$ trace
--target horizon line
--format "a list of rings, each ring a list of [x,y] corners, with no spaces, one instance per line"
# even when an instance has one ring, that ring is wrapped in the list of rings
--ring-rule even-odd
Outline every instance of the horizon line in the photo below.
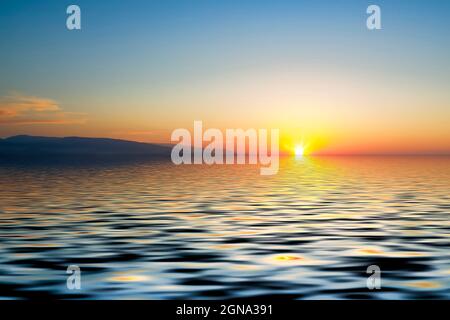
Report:
[[[301,156],[297,156],[294,154],[283,150],[279,152],[279,157],[296,157],[300,158],[305,157],[349,157],[353,156],[358,157],[369,157],[398,156],[406,157],[408,156],[412,157],[429,156],[450,156],[450,151],[434,152],[421,152],[417,151],[405,152],[374,152],[348,153],[344,152],[338,153],[331,153],[316,151],[318,152],[312,152]],[[119,138],[104,137],[76,136],[48,136],[38,135],[20,134],[10,136],[0,137],[0,140],[5,140],[16,137],[23,137],[46,138],[58,138],[62,139],[67,138],[98,139],[105,139],[128,142],[136,143],[149,144],[169,147],[170,146],[174,146],[177,144],[172,142],[163,143],[159,142],[143,141],[132,140]],[[245,155],[250,155],[246,151]]]

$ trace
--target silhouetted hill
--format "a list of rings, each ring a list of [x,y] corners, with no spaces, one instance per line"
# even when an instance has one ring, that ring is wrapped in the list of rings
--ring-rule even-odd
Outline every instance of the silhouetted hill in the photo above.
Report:
[[[29,157],[34,158],[65,157],[142,157],[170,157],[170,147],[162,145],[146,143],[142,143],[116,139],[100,138],[67,137],[61,138],[20,135],[2,139],[0,139],[0,159]]]

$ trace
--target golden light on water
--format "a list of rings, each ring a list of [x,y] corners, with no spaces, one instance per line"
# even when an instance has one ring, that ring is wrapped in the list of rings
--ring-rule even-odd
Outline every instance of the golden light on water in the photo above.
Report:
[[[111,281],[120,282],[141,282],[150,280],[150,278],[146,276],[142,275],[131,275],[123,274],[125,275],[121,275],[115,276],[110,278]]]
[[[275,260],[280,261],[291,261],[302,260],[302,257],[291,255],[281,255],[274,257]]]

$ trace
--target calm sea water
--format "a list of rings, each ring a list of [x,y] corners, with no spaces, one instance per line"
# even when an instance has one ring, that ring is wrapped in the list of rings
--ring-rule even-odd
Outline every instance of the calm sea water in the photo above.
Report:
[[[413,299],[450,299],[450,158],[341,157],[337,158],[282,158],[279,175],[260,177],[258,168],[249,166],[175,166],[168,162],[153,162],[70,165],[0,165],[0,298],[23,298],[154,299],[262,297],[305,299]],[[81,290],[69,291],[66,286],[68,265],[78,265],[81,269]],[[371,290],[366,287],[368,265],[378,265],[381,270],[381,290]]]

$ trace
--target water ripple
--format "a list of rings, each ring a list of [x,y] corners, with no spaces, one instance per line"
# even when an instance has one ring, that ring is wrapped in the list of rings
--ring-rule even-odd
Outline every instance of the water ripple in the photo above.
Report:
[[[246,166],[174,166],[169,162],[136,162],[119,164],[89,165],[28,166],[0,165],[0,298],[45,298],[110,299],[133,298],[154,299],[268,297],[275,299],[415,299],[419,298],[450,299],[450,195],[450,158],[361,158],[327,158],[283,159],[277,176],[260,176],[258,168]],[[72,292],[66,288],[66,270],[69,265],[79,265],[82,271],[82,290]],[[378,265],[382,271],[382,290],[371,291],[366,288],[366,270],[369,265]]]

